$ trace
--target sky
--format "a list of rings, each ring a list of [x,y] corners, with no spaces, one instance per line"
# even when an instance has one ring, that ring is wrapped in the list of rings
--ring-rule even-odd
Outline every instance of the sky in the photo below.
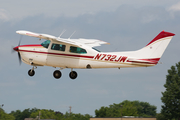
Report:
[[[180,4],[179,0],[134,0],[115,0],[111,1],[105,0],[68,0],[64,1],[60,0],[33,0],[29,1],[19,0],[15,1],[11,0],[0,0],[0,53],[1,57],[0,68],[0,105],[4,104],[3,109],[8,113],[14,110],[23,110],[28,108],[49,109],[62,112],[62,113],[69,112],[69,105],[73,108],[70,110],[74,113],[88,114],[95,116],[95,110],[103,106],[108,106],[114,103],[119,103],[125,100],[138,100],[143,102],[147,102],[153,105],[157,106],[157,112],[160,112],[162,103],[161,100],[162,95],[161,92],[165,91],[164,85],[166,80],[167,70],[173,65],[180,61],[179,50],[180,52],[180,34]],[[96,48],[102,51],[128,51],[137,50],[143,47],[147,44],[158,34],[163,30],[177,34],[173,38],[162,57],[160,61],[163,64],[158,64],[157,66],[145,68],[121,68],[120,70],[115,68],[111,69],[93,69],[89,70],[75,69],[78,74],[78,78],[74,80],[69,79],[69,75],[70,69],[66,69],[62,70],[62,77],[57,80],[53,78],[53,73],[56,69],[52,67],[39,67],[35,70],[36,74],[32,77],[28,77],[27,71],[33,67],[23,63],[19,66],[18,56],[16,52],[12,53],[12,48],[18,45],[20,39],[20,35],[16,34],[16,30],[26,30],[39,33],[44,33],[56,36],[59,36],[64,29],[67,31],[60,37],[67,38],[75,31],[77,32],[70,38],[76,38],[99,39],[110,43],[110,45],[103,45]],[[43,40],[40,41],[36,38],[24,36],[22,38],[21,44],[37,44],[43,42]]]

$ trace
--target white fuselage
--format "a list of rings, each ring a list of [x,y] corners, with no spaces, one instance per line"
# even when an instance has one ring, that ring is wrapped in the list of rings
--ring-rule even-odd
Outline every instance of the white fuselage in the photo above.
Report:
[[[37,66],[48,66],[64,68],[78,68],[82,69],[91,68],[111,68],[130,67],[143,67],[152,66],[156,64],[138,63],[134,63],[128,60],[128,58],[131,56],[124,55],[120,53],[111,53],[99,52],[89,47],[86,47],[86,49],[87,53],[85,54],[74,53],[70,52],[70,46],[72,45],[66,45],[65,51],[52,50],[51,47],[52,43],[50,43],[48,48],[45,48],[41,45],[23,45],[19,46],[19,51],[21,55],[22,59],[22,61],[26,63],[27,64]]]
[[[40,34],[22,30],[20,31],[16,31],[16,33],[29,36],[36,37],[40,39],[47,39],[42,44],[38,45],[22,45],[12,48],[18,52],[19,60],[25,63],[33,66],[33,68],[28,71],[29,76],[33,76],[35,73],[34,69],[38,66],[47,66],[58,67],[62,69],[65,68],[71,68],[71,71],[69,75],[71,79],[75,79],[77,77],[77,73],[72,69],[75,68],[85,69],[96,68],[112,68],[135,67],[144,67],[153,66],[157,64],[164,52],[172,38],[175,34],[168,32],[162,31],[151,41],[147,45],[141,49],[135,51],[119,52],[99,52],[92,47],[100,46],[102,44],[108,44],[108,43],[100,40],[94,39],[65,39],[46,34]],[[61,71],[57,70],[53,72],[53,76],[57,79],[61,77]]]

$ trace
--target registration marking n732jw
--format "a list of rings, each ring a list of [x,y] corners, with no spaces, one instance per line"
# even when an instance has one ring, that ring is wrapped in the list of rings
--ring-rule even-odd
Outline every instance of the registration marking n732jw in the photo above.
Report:
[[[117,62],[126,62],[126,61],[128,57],[124,56],[120,56],[108,54],[99,54],[99,53],[93,58],[96,60],[102,60],[106,61],[110,61],[114,62],[112,61]]]

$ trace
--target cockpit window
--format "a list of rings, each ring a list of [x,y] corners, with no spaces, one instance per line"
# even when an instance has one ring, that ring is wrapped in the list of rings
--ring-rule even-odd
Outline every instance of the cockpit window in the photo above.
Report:
[[[85,54],[88,52],[84,49],[78,47],[70,46],[70,52],[74,53]]]
[[[53,43],[51,47],[52,50],[65,51],[65,47],[67,46],[61,44],[57,44]]]
[[[48,48],[49,44],[50,44],[50,40],[45,40],[47,41],[44,41],[41,45],[46,48]]]

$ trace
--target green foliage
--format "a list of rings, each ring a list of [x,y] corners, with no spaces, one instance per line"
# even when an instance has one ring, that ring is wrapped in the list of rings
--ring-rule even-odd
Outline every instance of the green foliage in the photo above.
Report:
[[[93,117],[89,115],[88,114],[84,115],[81,115],[80,113],[78,114],[70,113],[66,112],[63,116],[63,114],[59,112],[60,113],[56,112],[52,111],[54,110],[49,110],[44,109],[37,111],[31,114],[30,118],[37,118],[37,115],[38,117],[40,113],[40,119],[49,119],[64,120],[89,120],[90,117]]]
[[[90,117],[93,117],[88,114],[83,115],[79,113],[80,114],[69,113],[65,112],[67,113],[63,116],[65,117],[60,120],[89,120]]]
[[[3,109],[1,107],[0,109],[0,120],[15,120],[15,117],[12,115],[5,113]]]
[[[49,110],[44,109],[40,110],[37,110],[39,111],[33,112],[30,116],[30,118],[35,118],[40,115],[40,119],[54,119],[55,117],[55,112],[53,110]]]
[[[156,115],[156,119],[159,120],[167,120],[163,114],[159,113]]]
[[[138,116],[145,117],[155,117],[156,115],[156,111],[157,107],[153,105],[151,105],[147,102],[144,102],[134,101],[134,103],[137,108],[138,112]]]
[[[21,112],[20,110],[13,111],[12,110],[10,114],[14,116],[15,118],[15,120],[24,120],[25,118],[29,118],[31,114],[32,113],[37,111],[39,109],[34,108],[30,110],[29,108],[27,109],[26,109]]]
[[[180,62],[179,62],[175,65],[177,66],[172,66],[171,69],[168,70],[168,75],[166,77],[166,84],[165,82],[164,86],[166,89],[162,94],[163,96],[161,98],[163,104],[162,107],[161,112],[163,116],[164,114],[165,118],[170,119],[180,119]]]
[[[150,105],[150,104],[146,102],[132,101],[131,101],[126,100],[121,103],[117,104],[114,103],[113,105],[109,105],[109,107],[102,107],[98,110],[96,109],[95,111],[96,117],[116,117],[127,116],[131,116],[148,117],[155,117],[156,115],[156,106]]]

